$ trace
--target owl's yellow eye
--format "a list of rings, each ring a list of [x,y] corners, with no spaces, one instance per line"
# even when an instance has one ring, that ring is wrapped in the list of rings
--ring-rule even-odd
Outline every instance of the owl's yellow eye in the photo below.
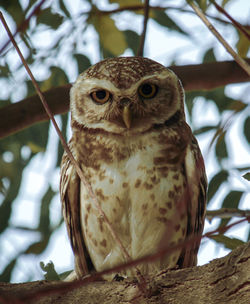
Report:
[[[138,92],[140,96],[146,99],[148,99],[152,98],[157,94],[158,88],[155,84],[145,83],[143,84],[139,87]]]
[[[111,95],[107,90],[101,89],[96,91],[95,91],[90,94],[92,99],[93,99],[93,101],[99,104],[103,104],[107,102],[111,97]]]

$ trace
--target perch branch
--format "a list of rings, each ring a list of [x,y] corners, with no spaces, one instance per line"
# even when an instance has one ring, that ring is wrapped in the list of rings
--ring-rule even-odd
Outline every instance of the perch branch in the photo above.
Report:
[[[225,61],[223,62],[215,62],[195,65],[175,66],[170,67],[177,75],[181,80],[186,91],[201,90],[209,90],[232,83],[237,83],[249,81],[250,77],[233,61]],[[45,111],[37,95],[34,95],[23,100],[4,107],[0,108],[0,139],[22,130],[36,123],[48,120],[48,116]],[[63,86],[57,87],[44,92],[45,97],[51,110],[54,115],[66,113],[69,109],[69,91],[71,87],[71,83]],[[250,58],[245,60],[250,62]]]
[[[140,304],[145,303],[161,303],[176,304],[185,303],[208,304],[206,303],[220,304],[224,303],[231,304],[249,304],[249,294],[250,246],[247,244],[237,248],[225,257],[214,260],[206,265],[178,270],[166,270],[151,278],[150,282],[153,288],[154,293],[149,299],[140,297],[135,301],[132,300],[138,295],[133,283],[127,279],[122,282],[95,282],[84,286],[79,282],[68,283],[40,281],[16,284],[4,283],[0,283],[0,302],[9,304],[20,303],[32,303],[41,304],[45,303],[62,304],[90,303],[97,304],[101,303],[105,304],[114,303],[136,303]],[[69,288],[69,284],[79,284],[74,291]],[[50,292],[54,288],[56,291],[54,295]]]
[[[20,300],[24,303],[36,303],[40,299],[44,300],[44,297],[51,295],[59,294],[62,295],[78,288],[88,288],[93,285],[98,277],[99,279],[102,275],[114,272],[115,273],[143,262],[150,262],[161,257],[163,253],[167,253],[172,252],[182,247],[184,243],[186,245],[190,242],[194,241],[195,237],[193,237],[180,244],[175,245],[171,247],[165,248],[155,254],[138,259],[130,262],[125,265],[120,265],[108,270],[99,273],[95,273],[81,280],[70,282],[60,282],[56,284],[47,285],[46,287],[35,290],[30,288],[27,292],[23,292],[23,288],[20,289],[18,294],[8,293],[9,289],[7,289],[7,293],[2,293],[2,298],[0,297],[0,300],[5,300],[9,304],[18,303],[14,300]],[[200,267],[194,267],[181,270],[163,271],[154,277],[149,278],[152,281],[164,273],[167,278],[172,272],[174,283],[167,288],[166,289],[174,288],[176,281],[176,276],[182,272],[184,273],[183,279],[185,282],[187,272],[197,271]],[[228,261],[232,261],[238,258],[240,264],[249,260],[249,255],[247,259],[243,257],[245,249],[250,256],[250,246],[246,244],[246,245],[236,249],[227,256],[229,256]],[[221,232],[225,229],[227,230],[236,225],[245,221],[247,219],[243,219],[224,227],[219,228],[213,231],[207,233],[202,237],[209,237],[217,232]],[[200,298],[199,301],[187,301],[187,303],[197,303],[202,304],[208,303],[225,303],[219,298],[218,302],[210,301],[209,302],[206,296],[203,303]],[[217,259],[211,262],[220,265],[225,265],[225,271],[230,264],[223,262],[226,257],[221,259]],[[200,276],[196,274],[194,279],[189,283],[194,284],[196,280],[198,287],[201,282]],[[101,303],[98,295],[95,302],[92,298],[91,303]],[[57,302],[52,301],[48,303],[62,303],[62,298],[60,297]],[[105,285],[110,284],[123,284],[116,282],[111,283],[105,282]],[[177,302],[171,302],[167,301],[167,303],[171,303],[175,304],[179,303],[183,303],[183,301]],[[214,270],[210,270],[207,274],[213,274]],[[87,303],[87,300],[84,302],[85,297],[82,297],[83,303]],[[2,290],[5,288],[0,286],[0,295]],[[211,279],[215,282],[216,280],[212,275]],[[229,298],[226,298],[227,299],[226,303],[236,303],[227,301]],[[210,263],[202,267],[209,267]],[[116,303],[119,301],[112,301],[109,303]],[[243,267],[245,270],[248,276],[248,270]],[[219,288],[218,293],[222,292],[221,288]],[[11,286],[14,290],[15,283]],[[194,292],[195,288],[191,288],[192,292]],[[206,281],[206,276],[202,278]],[[212,284],[214,289],[216,284]],[[234,264],[230,267],[235,268]],[[97,287],[101,284],[99,281]],[[226,278],[222,275],[223,280]],[[205,289],[206,285],[207,284],[203,284]],[[95,291],[99,294],[98,289]],[[247,302],[238,302],[241,303],[249,303]],[[200,273],[204,273],[204,269]],[[125,281],[125,285],[129,284]],[[232,284],[229,280],[229,284],[232,285]],[[158,303],[165,303],[164,301]],[[132,284],[132,285],[134,289],[134,284]],[[176,285],[182,285],[181,283]],[[72,303],[71,301],[66,303]],[[144,301],[139,303],[145,303]],[[235,269],[233,269],[235,274]]]

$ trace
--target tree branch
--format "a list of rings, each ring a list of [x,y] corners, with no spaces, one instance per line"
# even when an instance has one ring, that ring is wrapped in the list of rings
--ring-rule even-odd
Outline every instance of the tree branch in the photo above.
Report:
[[[250,39],[250,34],[246,31],[244,27],[225,11],[224,8],[219,5],[213,0],[210,1],[214,4],[214,5],[218,11],[225,15],[232,23],[235,27],[243,33],[244,33],[244,34],[248,39],[249,41]]]
[[[137,56],[143,56],[145,42],[147,26],[148,22],[149,14],[149,0],[145,0],[144,9],[144,14],[143,29],[140,38],[140,44],[138,49]]]
[[[233,83],[248,82],[250,78],[234,61],[225,61],[223,62],[217,62],[194,65],[176,66],[170,67],[178,76],[181,80],[186,91],[201,90],[210,90],[222,86]],[[37,95],[26,98],[19,102],[0,108],[0,139],[22,130],[36,123],[48,120],[48,116],[45,111]],[[66,113],[69,108],[69,91],[72,84],[68,84],[63,86],[51,89],[43,93],[51,110],[54,115]],[[250,58],[245,60],[250,63]]]
[[[39,304],[48,303],[59,304],[90,303],[97,304],[102,303],[106,304],[111,303],[159,303],[178,304],[185,303],[204,304],[208,303],[219,304],[223,303],[232,304],[245,304],[249,303],[250,293],[250,245],[249,243],[237,248],[225,257],[217,259],[206,265],[178,270],[173,270],[163,271],[157,275],[149,279],[148,283],[151,287],[151,298],[142,297],[133,281],[126,280],[119,282],[114,281],[110,282],[102,281],[90,283],[92,284],[82,285],[80,281],[63,283],[61,282],[50,282],[42,281],[18,284],[0,283],[0,299],[1,303],[35,303]],[[74,283],[76,287],[72,289]]]
[[[218,217],[222,219],[228,219],[234,217],[250,217],[250,210],[243,210],[235,208],[220,208],[222,209],[214,210],[207,210],[206,213],[206,217],[210,222],[213,218]]]
[[[189,1],[189,5],[193,8],[197,15],[203,22],[212,33],[223,46],[227,51],[235,60],[242,68],[242,69],[246,71],[246,72],[250,77],[250,67],[247,62],[236,53],[233,49],[227,42],[223,37],[209,21],[204,14],[195,3],[192,2],[194,1]]]

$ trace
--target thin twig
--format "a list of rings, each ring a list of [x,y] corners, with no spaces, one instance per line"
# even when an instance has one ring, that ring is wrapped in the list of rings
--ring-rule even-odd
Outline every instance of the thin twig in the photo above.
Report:
[[[107,10],[99,10],[98,8],[98,13],[104,15],[109,14],[113,14],[122,12],[127,11],[134,11],[143,10],[145,6],[143,5],[145,4],[139,4],[135,5],[130,5],[119,7],[115,9]],[[162,11],[169,10],[175,10],[179,12],[194,14],[196,15],[196,13],[192,10],[185,9],[181,7],[167,6],[150,6],[149,4],[149,9],[152,10],[158,10]],[[215,16],[214,16],[207,14],[206,14],[208,17],[224,24],[231,25],[231,23],[225,20],[223,20]],[[91,12],[89,11],[85,11],[80,13],[80,17],[83,14],[87,14],[87,15]]]
[[[40,3],[37,4],[31,12],[27,19],[23,20],[16,30],[14,34],[13,35],[14,38],[18,32],[25,31],[23,30],[27,27],[32,16],[37,15],[38,15],[39,12],[41,7],[44,3],[47,0],[41,0]],[[1,54],[11,41],[11,39],[9,39],[0,50],[0,54]]]
[[[232,48],[219,33],[215,28],[209,21],[203,13],[196,4],[193,3],[193,1],[188,1],[189,5],[191,6],[198,16],[208,28],[212,33],[219,41],[224,47],[232,56],[235,60],[246,72],[250,77],[250,67],[245,60],[242,59]]]
[[[149,15],[149,0],[145,0],[144,9],[144,15],[143,30],[141,34],[140,40],[140,44],[138,49],[137,56],[141,56],[142,58],[144,49],[146,35],[148,19]]]
[[[224,8],[217,4],[214,0],[210,0],[214,5],[218,11],[225,15],[235,26],[236,27],[248,38],[249,41],[250,39],[250,35],[239,22],[238,22],[225,11]]]
[[[222,208],[218,210],[207,210],[206,213],[206,217],[210,222],[214,217],[218,217],[222,219],[228,219],[234,217],[249,217],[250,215],[250,210],[243,210],[235,208]]]
[[[110,232],[112,236],[119,246],[124,256],[127,261],[131,261],[132,260],[127,250],[126,250],[117,234],[113,228],[108,218],[102,209],[91,186],[87,181],[80,167],[69,148],[59,128],[49,107],[46,100],[39,87],[33,75],[16,42],[14,38],[11,33],[2,13],[0,11],[0,18],[9,36],[9,37],[13,44],[27,72],[30,77],[38,95],[46,111],[54,126],[62,144],[62,145],[75,169],[81,180],[81,181],[87,189],[89,195],[93,201],[101,216],[105,221]],[[144,279],[141,275],[139,269],[136,269],[137,273],[139,277],[144,284]]]

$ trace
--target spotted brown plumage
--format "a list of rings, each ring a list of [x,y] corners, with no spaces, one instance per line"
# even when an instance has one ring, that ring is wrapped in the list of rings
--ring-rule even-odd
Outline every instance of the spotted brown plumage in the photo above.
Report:
[[[198,144],[185,120],[184,107],[184,93],[180,82],[174,73],[158,63],[146,58],[136,57],[122,57],[104,60],[91,67],[79,76],[71,90],[70,99],[72,137],[70,141],[70,149],[82,169],[86,179],[93,189],[102,209],[108,218],[122,243],[133,260],[154,253],[163,246],[172,246],[193,237],[192,242],[170,254],[167,254],[155,262],[138,265],[142,274],[155,273],[166,268],[191,266],[196,264],[197,254],[204,223],[207,185],[204,164]],[[60,190],[64,216],[75,259],[75,269],[79,278],[93,269],[101,271],[126,262],[125,258],[118,243],[113,238],[106,224],[92,200],[85,186],[81,181],[65,153],[62,161]],[[135,276],[132,268],[121,273],[128,276]]]

